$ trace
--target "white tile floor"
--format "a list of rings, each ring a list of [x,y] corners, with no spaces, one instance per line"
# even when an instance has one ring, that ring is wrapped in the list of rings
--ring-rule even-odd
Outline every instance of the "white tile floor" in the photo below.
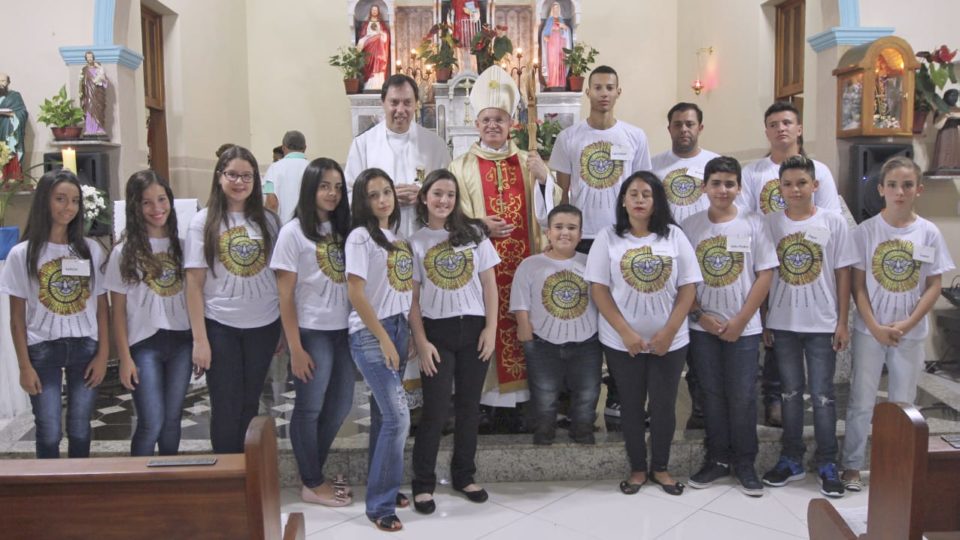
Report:
[[[769,540],[807,538],[806,509],[809,499],[821,497],[815,477],[809,473],[807,479],[781,488],[768,488],[765,496],[758,499],[746,497],[734,487],[732,480],[724,481],[704,490],[687,489],[681,497],[674,497],[649,484],[633,497],[619,493],[616,480],[525,483],[504,483],[487,485],[491,500],[484,504],[473,504],[443,485],[436,493],[437,512],[427,517],[408,509],[397,511],[405,530],[388,538],[414,538],[418,540],[482,538],[504,540],[542,538],[553,540],[610,538],[692,540],[758,539]],[[355,487],[355,502],[349,507],[332,509],[300,502],[298,489],[284,489],[282,495],[283,513],[298,511],[305,513],[307,538],[312,539],[386,539],[364,516],[363,487]],[[866,506],[867,490],[832,501],[839,507]]]

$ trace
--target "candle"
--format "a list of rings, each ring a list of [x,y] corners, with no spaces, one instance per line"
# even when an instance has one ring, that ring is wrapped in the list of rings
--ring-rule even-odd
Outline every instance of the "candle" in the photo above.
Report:
[[[77,173],[76,156],[76,151],[70,147],[62,149],[62,157],[63,169],[67,169],[71,171],[75,174]]]

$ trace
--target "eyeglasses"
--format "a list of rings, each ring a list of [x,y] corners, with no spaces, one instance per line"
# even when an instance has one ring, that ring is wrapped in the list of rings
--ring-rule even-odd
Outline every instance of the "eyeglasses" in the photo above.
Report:
[[[225,176],[230,182],[235,183],[241,181],[244,183],[251,183],[254,178],[254,173],[246,173],[242,174],[232,171],[221,171],[221,175]]]

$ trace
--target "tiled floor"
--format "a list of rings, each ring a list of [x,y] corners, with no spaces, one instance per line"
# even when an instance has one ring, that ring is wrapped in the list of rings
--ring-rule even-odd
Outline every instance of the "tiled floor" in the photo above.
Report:
[[[618,492],[616,480],[572,482],[504,483],[487,485],[491,500],[484,504],[473,504],[444,486],[436,494],[437,512],[427,517],[407,508],[397,511],[405,530],[390,538],[445,539],[528,539],[547,538],[554,540],[606,538],[655,539],[759,539],[768,540],[807,538],[806,509],[809,499],[821,497],[816,480],[810,474],[806,480],[780,488],[769,488],[762,498],[749,498],[739,492],[730,479],[703,490],[687,489],[681,497],[666,495],[657,486],[647,485],[636,495],[626,496]],[[349,507],[333,509],[302,503],[297,489],[284,489],[282,495],[282,512],[304,512],[308,539],[340,539],[385,538],[365,517],[362,486],[354,488],[356,501]],[[867,491],[833,501],[840,507],[866,506]]]

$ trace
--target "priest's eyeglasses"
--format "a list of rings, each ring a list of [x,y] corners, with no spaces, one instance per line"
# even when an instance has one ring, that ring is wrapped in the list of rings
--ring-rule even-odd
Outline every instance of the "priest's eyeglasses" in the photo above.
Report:
[[[229,182],[236,183],[241,180],[245,184],[253,182],[254,177],[253,173],[245,173],[241,174],[234,171],[221,171],[221,174],[227,178]]]

